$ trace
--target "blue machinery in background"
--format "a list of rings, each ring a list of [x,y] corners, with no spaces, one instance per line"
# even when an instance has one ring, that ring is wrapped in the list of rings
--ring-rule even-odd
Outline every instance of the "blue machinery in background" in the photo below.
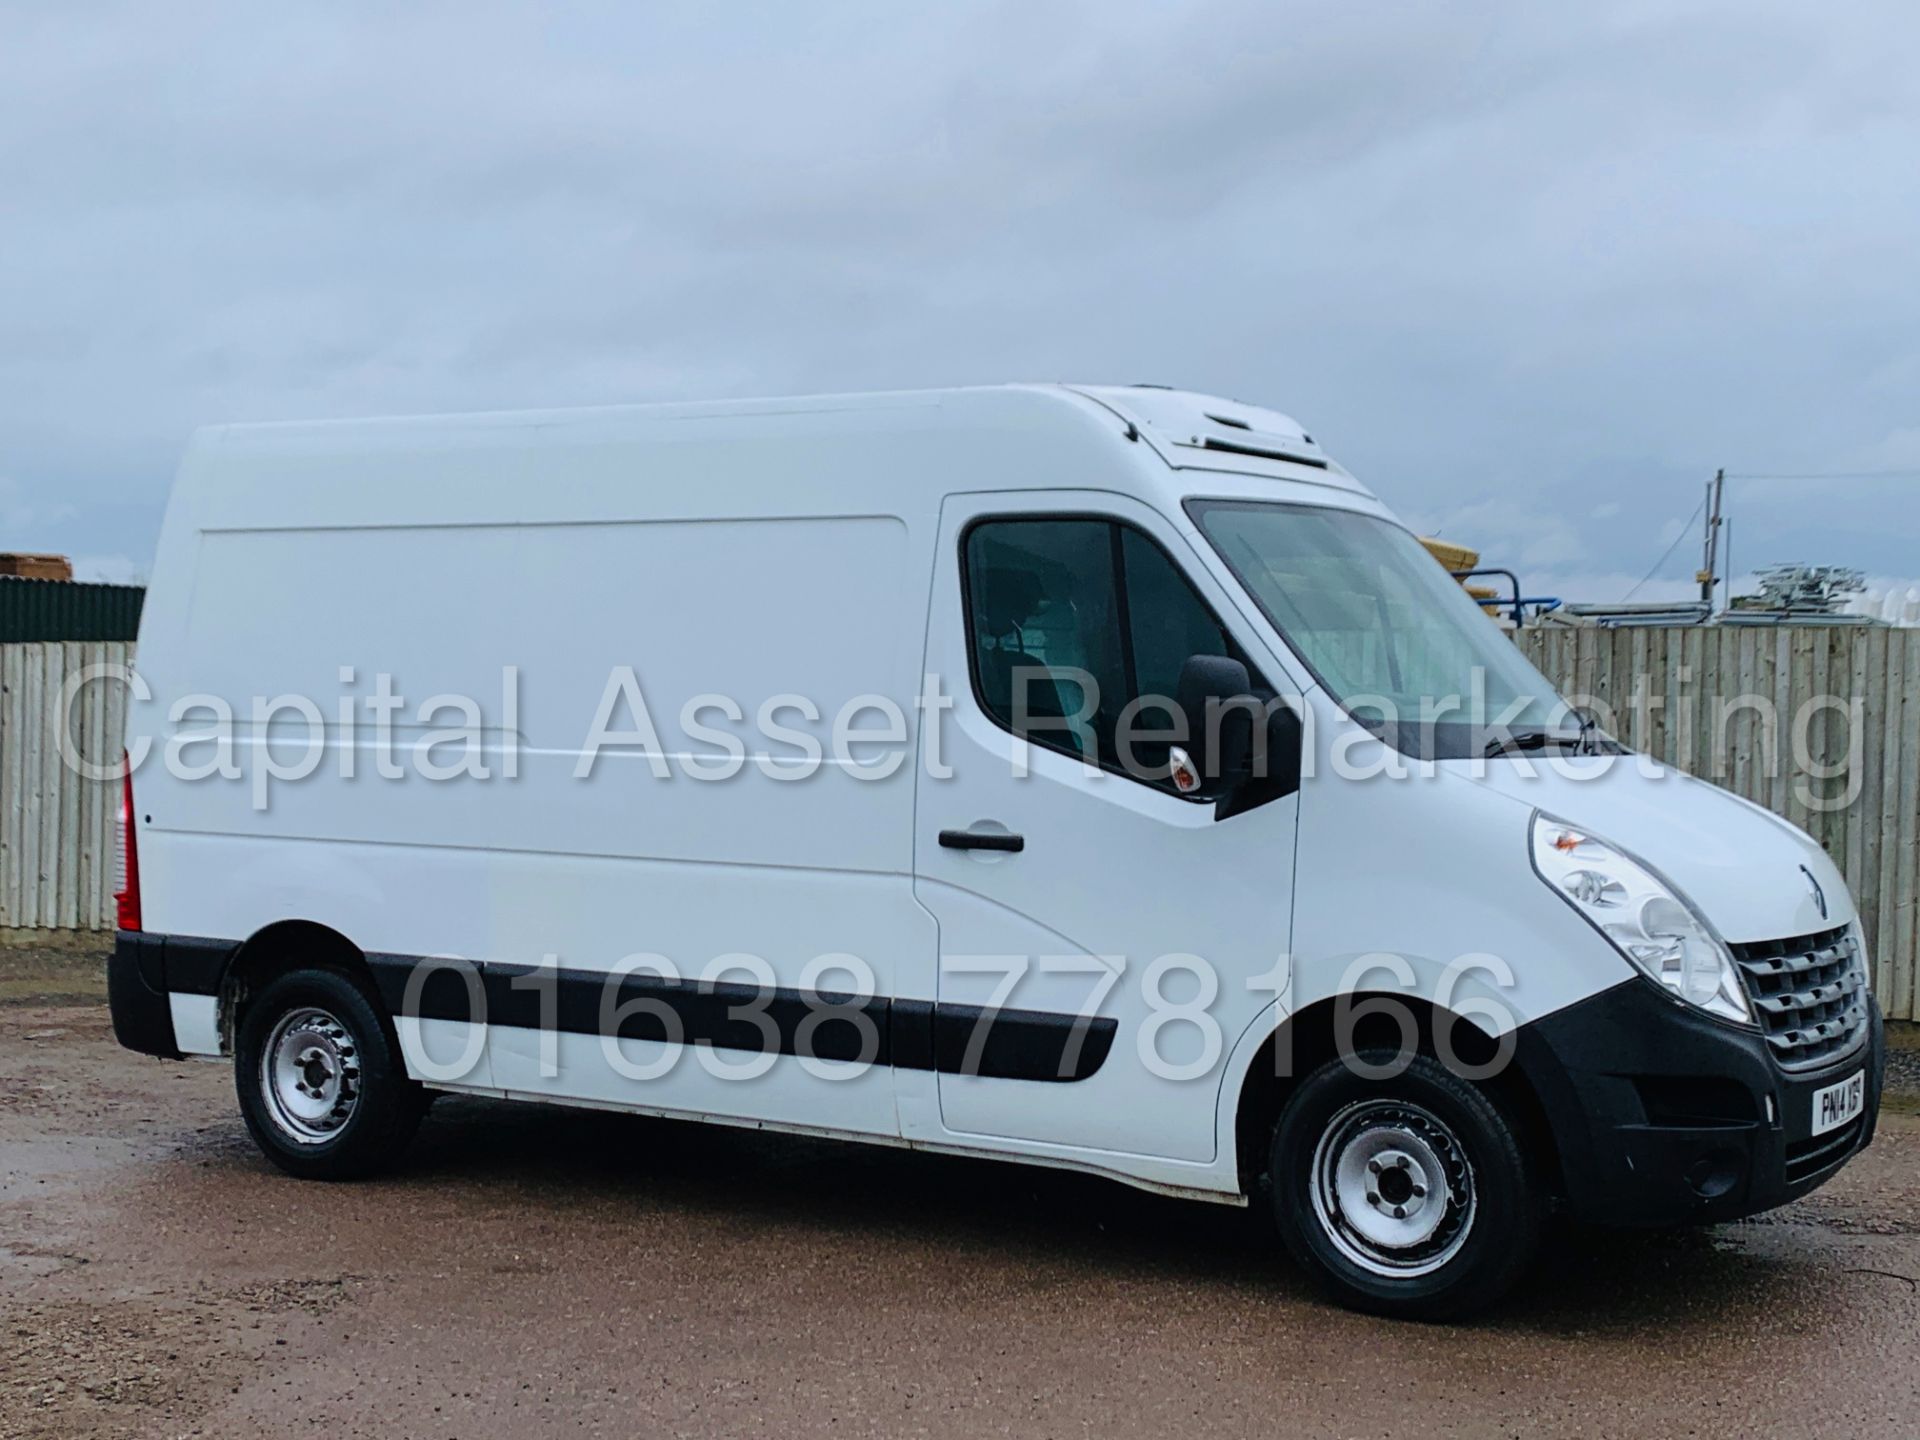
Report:
[[[1514,624],[1518,626],[1524,624],[1528,607],[1532,607],[1536,613],[1545,613],[1559,608],[1563,601],[1558,597],[1526,597],[1521,594],[1519,578],[1513,571],[1503,568],[1479,568],[1451,572],[1454,578],[1463,583],[1472,579],[1484,577],[1499,577],[1507,581],[1511,588],[1511,597],[1487,602],[1509,610]]]

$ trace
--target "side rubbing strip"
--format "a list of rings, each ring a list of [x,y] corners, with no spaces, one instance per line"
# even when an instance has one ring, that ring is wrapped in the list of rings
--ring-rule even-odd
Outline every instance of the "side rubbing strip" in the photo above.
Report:
[[[1118,1023],[1111,1018],[1007,1009],[994,1013],[974,1006],[938,1005],[934,1017],[935,1068],[943,1073],[972,1074],[982,1077],[1067,1082],[1085,1079],[1097,1072],[1109,1054]]]
[[[888,1026],[892,1064],[898,1069],[929,1070],[935,1069],[935,1003],[926,1000],[897,998],[889,1001]]]
[[[730,982],[702,982],[635,972],[611,982],[604,972],[544,969],[492,962],[466,963],[378,952],[367,957],[390,1013],[435,1020],[470,1021],[475,980],[486,1020],[506,1026],[539,1030],[549,1004],[557,1032],[591,1034],[614,1033],[625,1039],[701,1044],[732,1051],[800,1055],[803,1023],[813,1016],[805,1034],[806,1054],[824,1060],[1042,1082],[1074,1082],[1095,1075],[1110,1053],[1118,1023],[1111,1018],[1008,1009],[992,1015],[978,1007],[942,1005],[923,1000],[772,989]],[[416,965],[430,965],[411,996],[407,992]]]

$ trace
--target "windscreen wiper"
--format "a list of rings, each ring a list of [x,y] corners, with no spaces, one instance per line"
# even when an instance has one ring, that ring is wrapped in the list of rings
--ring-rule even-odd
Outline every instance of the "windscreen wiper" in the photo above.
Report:
[[[1585,749],[1585,732],[1570,733],[1533,728],[1513,731],[1498,731],[1489,738],[1483,748],[1483,755],[1490,756],[1501,753],[1539,750],[1554,746],[1580,753]]]

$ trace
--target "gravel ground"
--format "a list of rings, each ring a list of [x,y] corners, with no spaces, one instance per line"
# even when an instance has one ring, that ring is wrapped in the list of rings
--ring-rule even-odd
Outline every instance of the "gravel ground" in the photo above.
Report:
[[[1910,1113],[1920,1113],[1920,1027],[1910,1023],[1899,1023],[1888,1026],[1889,1043],[1886,1084],[1890,1100]]]
[[[437,1105],[401,1175],[354,1187],[298,1184],[269,1169],[244,1138],[225,1066],[147,1061],[114,1047],[100,1000],[99,957],[0,950],[0,1437],[223,1436],[871,1435],[1284,1433],[1289,1435],[1834,1434],[1912,1436],[1920,1403],[1920,1123],[1909,1095],[1868,1153],[1815,1197],[1754,1222],[1662,1235],[1561,1234],[1517,1301],[1478,1325],[1445,1329],[1374,1321],[1324,1306],[1246,1213],[1159,1199],[1080,1176],[622,1117],[461,1101]]]

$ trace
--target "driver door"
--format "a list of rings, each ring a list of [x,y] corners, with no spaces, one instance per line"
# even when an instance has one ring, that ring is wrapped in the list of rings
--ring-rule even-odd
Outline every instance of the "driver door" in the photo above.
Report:
[[[899,1072],[904,1131],[956,1143],[970,1137],[1206,1162],[1214,1159],[1216,1103],[1224,1057],[1251,1018],[1274,1001],[1290,930],[1298,794],[1287,794],[1232,817],[1118,765],[1119,723],[1131,705],[1140,731],[1164,735],[1139,747],[1146,761],[1165,760],[1168,714],[1140,697],[1172,694],[1189,653],[1237,653],[1255,674],[1279,680],[1281,669],[1229,621],[1236,611],[1183,535],[1150,508],[1112,495],[1051,492],[952,496],[944,508],[928,630],[927,667],[955,702],[945,723],[924,725],[915,824],[915,895],[938,923],[938,961],[915,989],[934,998],[933,1066],[918,1075]]]

